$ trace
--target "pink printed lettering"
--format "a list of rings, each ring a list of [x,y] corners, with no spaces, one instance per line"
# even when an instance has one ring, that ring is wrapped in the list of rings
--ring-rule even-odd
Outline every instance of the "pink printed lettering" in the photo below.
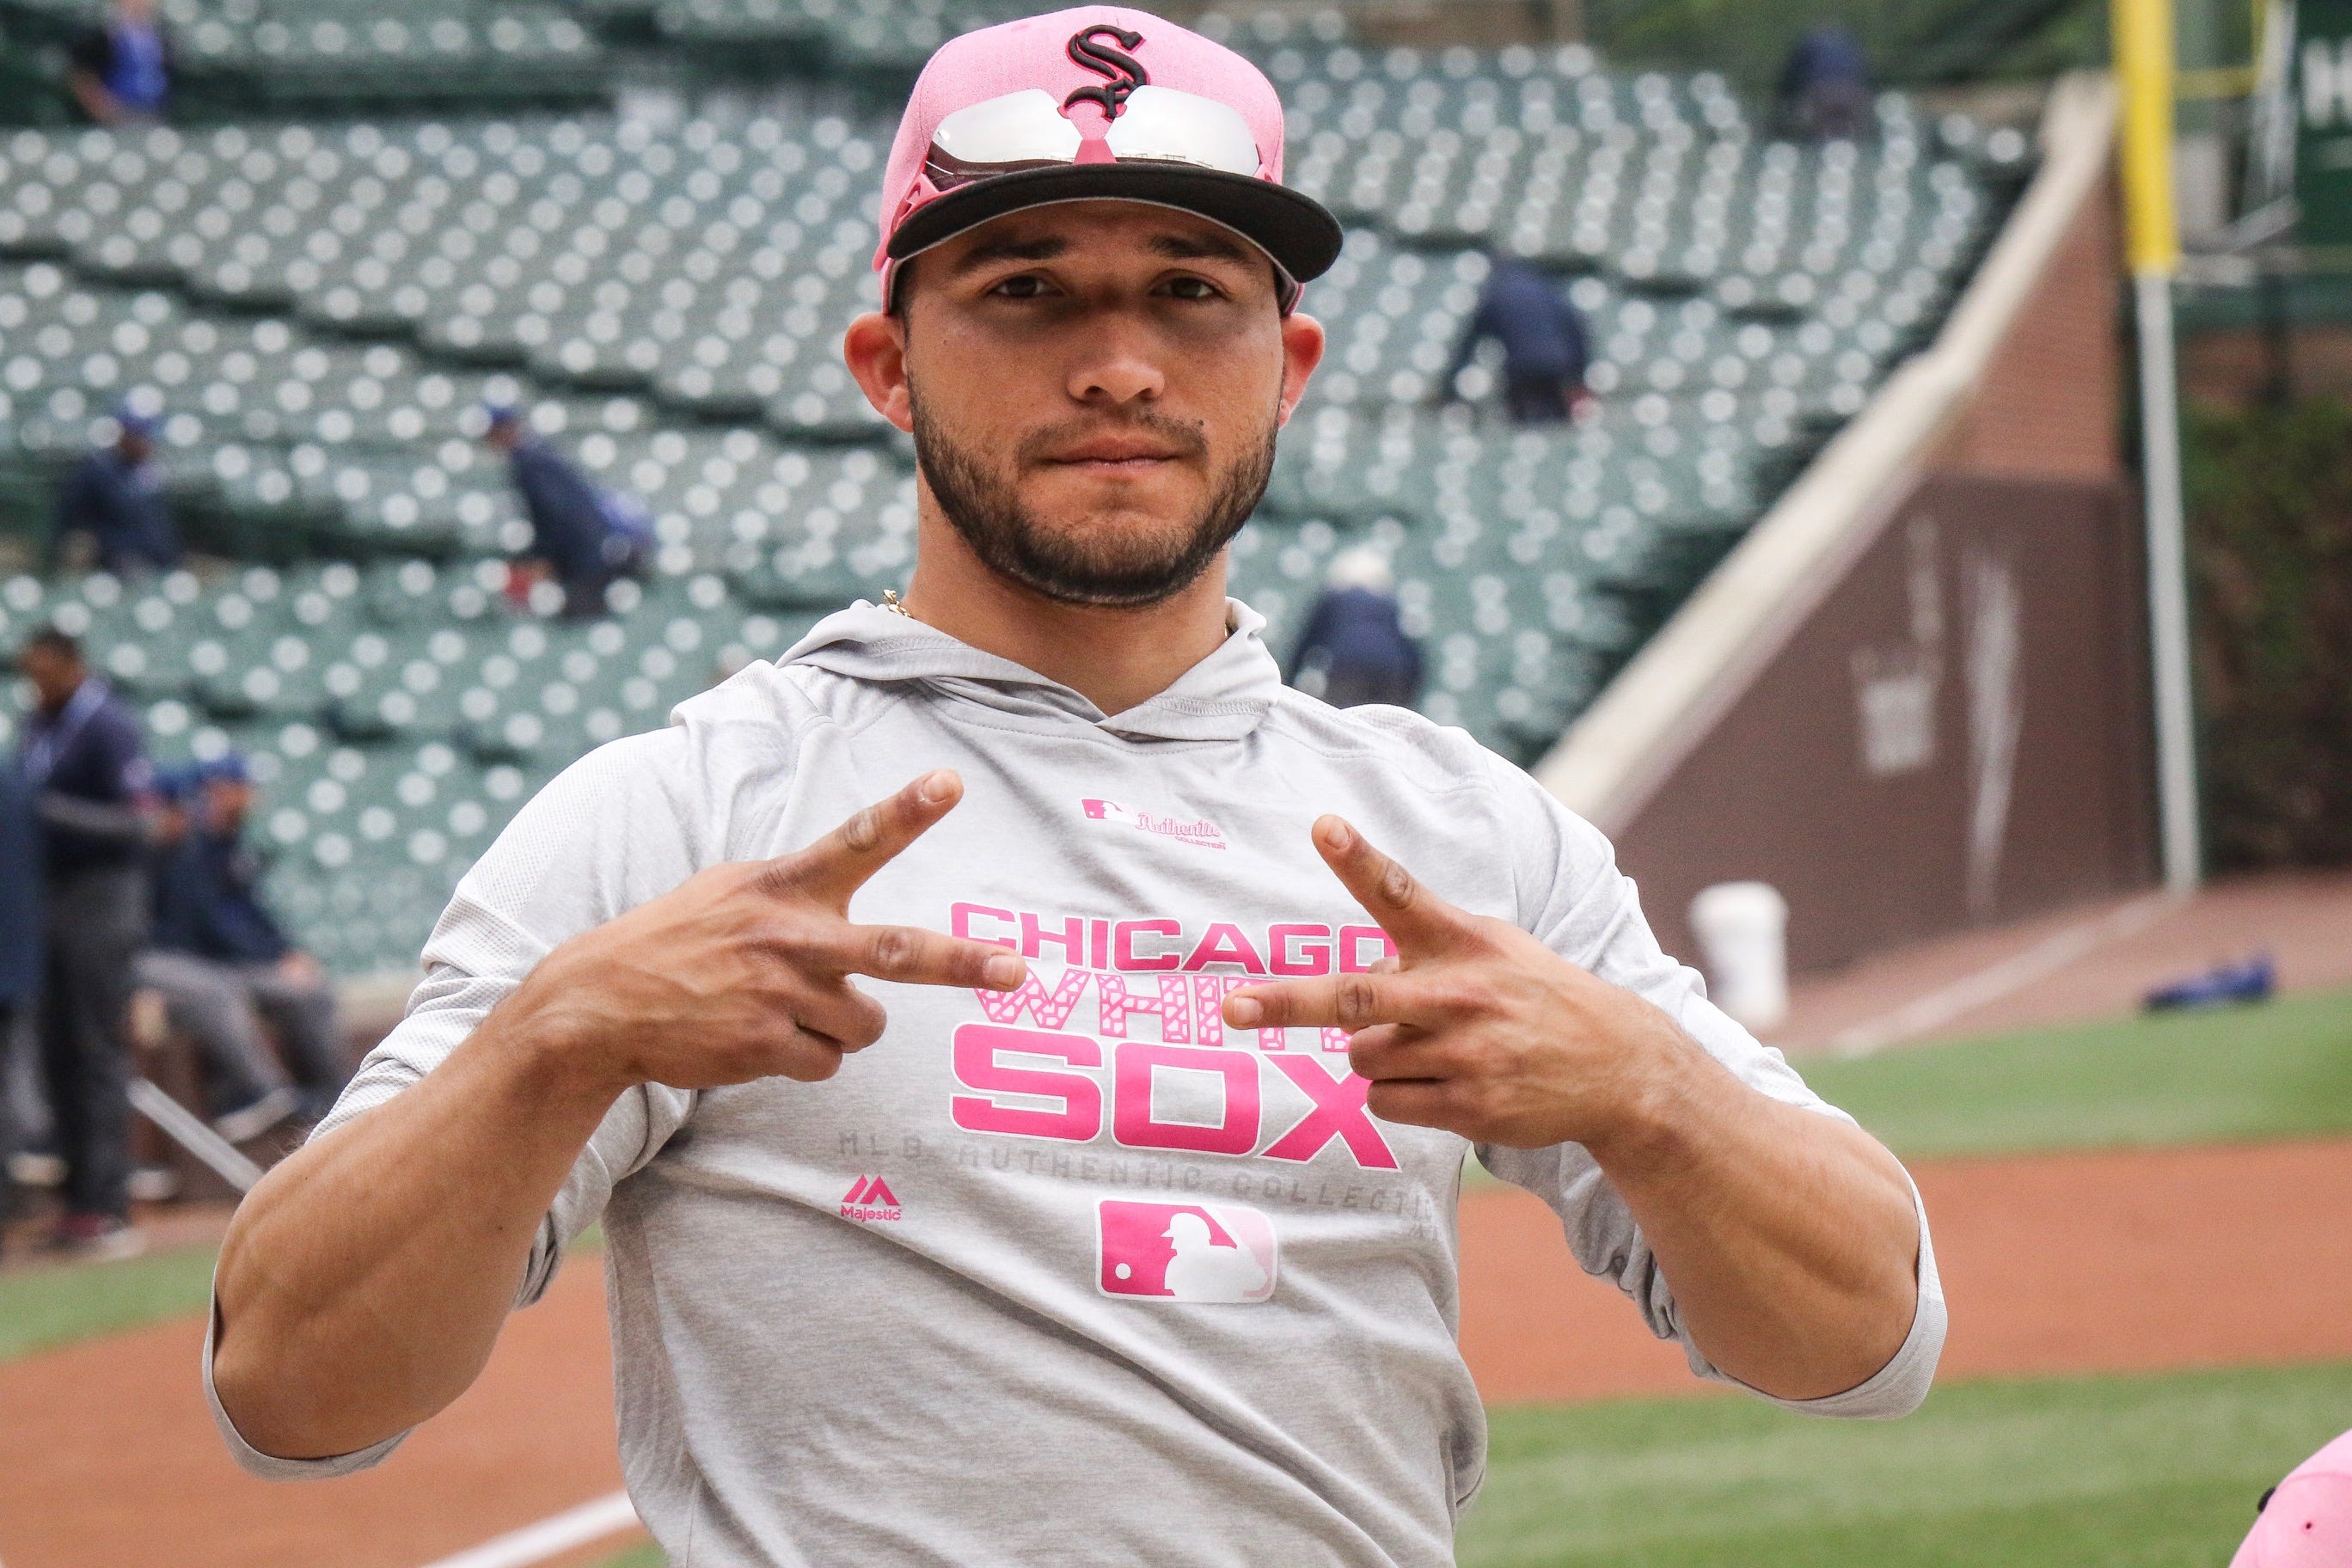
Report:
[[[950,931],[955,937],[1008,947],[1014,945],[1012,939],[1007,937],[982,935],[972,928],[973,917],[984,917],[1010,923],[1013,918],[1011,912],[970,903],[958,902],[950,906]]]
[[[1091,975],[1087,970],[1071,968],[1065,971],[1051,995],[1045,992],[1035,971],[1030,971],[1018,991],[1003,993],[974,987],[974,992],[989,1019],[999,1024],[1017,1024],[1024,1010],[1030,1011],[1043,1029],[1058,1030],[1066,1024]]]
[[[1199,971],[1213,963],[1238,963],[1249,974],[1263,975],[1266,971],[1256,951],[1236,926],[1226,922],[1218,922],[1212,925],[1182,965],[1186,971]]]
[[[1181,975],[1160,975],[1157,982],[1159,995],[1150,997],[1131,995],[1121,975],[1106,973],[1096,977],[1100,1011],[1098,1033],[1111,1038],[1126,1038],[1128,1014],[1147,1012],[1160,1018],[1162,1042],[1181,1045],[1191,1040],[1192,983]]]
[[[1114,968],[1122,971],[1165,971],[1177,969],[1181,961],[1173,952],[1145,957],[1139,956],[1133,948],[1138,935],[1157,935],[1181,941],[1181,925],[1171,919],[1118,921],[1114,928]]]
[[[1352,925],[1342,927],[1339,934],[1339,969],[1342,973],[1365,973],[1381,958],[1395,956],[1398,950],[1386,932],[1377,925]],[[1363,959],[1359,952],[1360,943],[1376,942],[1380,950],[1370,959]]]
[[[1332,951],[1330,942],[1331,931],[1328,926],[1303,924],[1275,924],[1268,930],[1271,973],[1283,976],[1323,974],[1330,972]],[[1299,947],[1293,957],[1293,942],[1304,939],[1322,939]]]
[[[1360,1167],[1396,1170],[1399,1163],[1366,1110],[1370,1081],[1352,1072],[1344,1072],[1335,1081],[1314,1058],[1303,1057],[1272,1058],[1274,1066],[1312,1101],[1312,1110],[1265,1152],[1266,1157],[1300,1162],[1310,1160],[1335,1137],[1341,1139]]]
[[[1114,1059],[1114,1140],[1129,1147],[1180,1149],[1226,1154],[1246,1154],[1255,1146],[1260,1119],[1256,1058],[1243,1054],[1194,1047],[1130,1043],[1118,1047]],[[1156,1069],[1213,1073],[1223,1079],[1222,1120],[1214,1125],[1158,1121],[1153,1105],[1153,1078]]]
[[[992,1099],[960,1096],[951,1099],[951,1118],[958,1126],[976,1131],[1081,1142],[1095,1138],[1101,1124],[1101,1091],[1096,1080],[1082,1074],[1007,1065],[998,1060],[999,1052],[1055,1058],[1074,1067],[1098,1068],[1101,1062],[1099,1045],[1089,1037],[965,1024],[953,1031],[952,1059],[958,1081],[983,1095],[1026,1095],[1059,1100],[1058,1111],[1003,1105]]]
[[[1022,954],[1028,959],[1043,958],[1042,946],[1049,942],[1063,949],[1061,962],[1073,966],[1084,964],[1083,923],[1079,917],[1072,916],[1064,922],[1061,934],[1056,934],[1044,927],[1035,915],[1024,911],[1020,917]]]

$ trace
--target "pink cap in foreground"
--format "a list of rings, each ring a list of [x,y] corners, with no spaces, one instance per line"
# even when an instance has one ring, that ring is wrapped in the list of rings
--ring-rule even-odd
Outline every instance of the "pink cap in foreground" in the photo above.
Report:
[[[2352,1431],[2331,1442],[2288,1474],[2266,1501],[2253,1527],[2231,1561],[2231,1568],[2344,1568],[2352,1563]]]

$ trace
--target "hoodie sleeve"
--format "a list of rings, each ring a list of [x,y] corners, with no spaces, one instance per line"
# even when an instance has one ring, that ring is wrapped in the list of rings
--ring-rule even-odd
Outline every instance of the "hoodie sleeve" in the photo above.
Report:
[[[439,1066],[555,945],[672,889],[718,856],[709,850],[716,833],[684,795],[700,773],[688,730],[677,728],[610,743],[572,765],[531,800],[460,882],[424,951],[425,974],[400,1025],[370,1053],[314,1137],[326,1136],[396,1097]],[[539,1300],[553,1275],[565,1246],[599,1218],[616,1184],[649,1163],[689,1116],[696,1098],[688,1092],[650,1083],[623,1093],[593,1134],[543,1219],[514,1300],[519,1308]],[[355,1454],[315,1460],[287,1460],[262,1454],[245,1442],[213,1395],[209,1342],[204,1373],[207,1396],[223,1436],[245,1469],[272,1479],[328,1478],[371,1467],[391,1453],[398,1436]]]
[[[1698,973],[1663,952],[1641,910],[1633,884],[1615,865],[1612,847],[1601,832],[1567,811],[1529,778],[1496,759],[1494,763],[1502,799],[1505,842],[1521,847],[1520,923],[1555,951],[1605,981],[1633,990],[1662,1008],[1712,1056],[1753,1089],[1792,1105],[1850,1122],[1852,1119],[1813,1093],[1779,1051],[1765,1047],[1707,999]],[[1689,1337],[1675,1299],[1630,1209],[1581,1145],[1561,1144],[1533,1151],[1479,1145],[1477,1156],[1491,1173],[1541,1197],[1562,1219],[1570,1247],[1586,1272],[1610,1279],[1634,1303],[1655,1335],[1678,1342],[1696,1376],[1746,1387],[1710,1363]],[[1947,1317],[1926,1216],[1914,1188],[1920,1237],[1916,1317],[1906,1340],[1887,1365],[1860,1386],[1825,1398],[1800,1402],[1763,1396],[1793,1410],[1842,1417],[1893,1417],[1915,1410],[1928,1391],[1944,1337]]]

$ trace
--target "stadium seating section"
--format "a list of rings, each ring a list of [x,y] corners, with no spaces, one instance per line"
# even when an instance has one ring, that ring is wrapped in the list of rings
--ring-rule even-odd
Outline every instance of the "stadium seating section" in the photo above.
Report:
[[[57,477],[123,398],[158,411],[178,512],[208,559],[200,570],[137,584],[55,571],[0,584],[0,643],[52,620],[87,637],[102,668],[141,703],[160,757],[247,751],[269,792],[263,824],[285,912],[342,973],[405,967],[457,875],[529,793],[588,746],[660,723],[668,707],[747,661],[774,656],[827,610],[905,580],[916,526],[909,449],[868,411],[836,356],[840,328],[871,299],[872,200],[896,92],[936,37],[985,17],[928,0],[598,0],[575,9],[444,0],[382,22],[345,5],[243,0],[173,11],[185,47],[259,104],[506,95],[527,109],[301,118],[265,112],[171,129],[0,132],[0,528],[40,539]],[[1864,142],[1807,147],[1762,140],[1720,80],[1607,71],[1580,47],[1372,51],[1325,19],[1226,29],[1266,65],[1290,102],[1290,174],[1349,226],[1342,260],[1307,297],[1332,331],[1328,363],[1281,443],[1271,490],[1234,549],[1236,586],[1286,643],[1338,550],[1375,542],[1392,558],[1408,621],[1432,651],[1426,711],[1523,759],[1537,755],[1904,353],[1930,333],[2000,219],[2026,153],[2021,138],[1923,121],[1890,97]],[[526,537],[497,458],[475,440],[484,401],[512,401],[604,483],[639,496],[658,520],[658,569],[593,625],[559,623],[505,599],[503,557]],[[1575,426],[1515,429],[1499,417],[1492,358],[1475,359],[1442,408],[1440,383],[1496,248],[1556,270],[1591,321],[1599,416]],[[803,78],[564,111],[533,83],[622,50],[793,60]],[[51,0],[0,0],[0,22],[62,21]]]

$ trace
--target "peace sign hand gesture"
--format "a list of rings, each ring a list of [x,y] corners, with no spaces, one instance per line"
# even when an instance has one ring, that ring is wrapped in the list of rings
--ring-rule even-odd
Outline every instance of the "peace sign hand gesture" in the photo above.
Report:
[[[1313,826],[1316,847],[1356,900],[1392,939],[1398,953],[1370,971],[1260,984],[1234,992],[1224,1001],[1224,1018],[1232,1027],[1317,1026],[1351,1031],[1350,1065],[1370,1082],[1367,1107],[1383,1120],[1447,1129],[1476,1142],[1534,1149],[1567,1141],[1593,1145],[1651,1112],[1664,1076],[1653,1068],[1696,1047],[1661,1010],[1631,992],[1599,980],[1507,921],[1471,914],[1440,899],[1338,816],[1326,815]]]
[[[654,900],[559,946],[500,1009],[557,1045],[566,1067],[612,1092],[646,1081],[700,1089],[778,1075],[809,1082],[832,1077],[845,1056],[878,1040],[887,1020],[882,1006],[850,983],[853,975],[950,987],[1016,990],[1026,974],[1023,960],[994,946],[912,927],[855,924],[846,916],[856,889],[951,809],[961,797],[961,781],[943,769],[920,777],[801,851],[770,860],[714,866]]]

